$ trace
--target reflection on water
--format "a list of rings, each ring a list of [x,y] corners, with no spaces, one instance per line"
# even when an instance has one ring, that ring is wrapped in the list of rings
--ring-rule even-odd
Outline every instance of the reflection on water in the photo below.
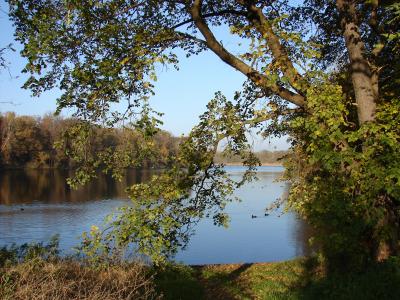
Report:
[[[127,204],[125,189],[130,184],[147,181],[154,172],[131,170],[127,171],[122,182],[117,182],[102,174],[90,184],[76,191],[70,189],[64,179],[69,176],[68,172],[40,170],[10,171],[0,173],[0,246],[15,243],[20,244],[26,242],[47,240],[54,234],[59,233],[61,241],[60,245],[65,253],[71,253],[70,249],[78,243],[80,234],[94,224],[100,225],[105,216],[119,206]],[[309,253],[307,240],[309,236],[308,227],[293,214],[289,213],[281,216],[277,214],[265,216],[265,209],[271,202],[287,193],[288,187],[286,183],[276,182],[282,171],[281,167],[259,167],[259,180],[249,183],[235,193],[243,202],[233,202],[227,206],[227,211],[231,217],[231,224],[228,229],[215,227],[210,219],[202,220],[196,228],[196,232],[186,250],[177,254],[176,260],[191,264],[271,261],[282,260]],[[241,167],[227,167],[230,175],[239,178],[245,170]]]
[[[78,190],[71,189],[66,182],[66,178],[73,175],[72,171],[62,170],[37,170],[2,170],[0,174],[0,204],[6,204],[11,205],[19,203],[31,203],[35,201],[39,201],[43,203],[63,203],[91,201],[111,198],[113,199],[126,198],[125,188],[129,185],[149,180],[151,175],[155,171],[145,170],[130,170],[126,171],[122,181],[120,182],[114,180],[109,176],[102,173],[98,173],[98,178]]]

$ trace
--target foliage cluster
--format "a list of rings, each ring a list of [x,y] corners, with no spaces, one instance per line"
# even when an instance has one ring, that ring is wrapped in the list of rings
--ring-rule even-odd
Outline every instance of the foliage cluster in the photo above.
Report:
[[[233,191],[255,176],[256,165],[259,161],[246,143],[245,131],[238,121],[237,108],[218,92],[215,97],[208,105],[209,110],[200,117],[200,122],[191,132],[185,141],[181,143],[176,156],[174,165],[161,174],[153,176],[150,181],[134,185],[128,189],[128,194],[132,201],[131,205],[120,209],[118,214],[110,215],[105,221],[104,230],[95,227],[90,233],[85,233],[82,251],[87,255],[95,257],[99,255],[103,256],[112,255],[133,243],[136,250],[150,257],[155,264],[165,263],[167,259],[174,255],[178,249],[186,246],[196,224],[202,217],[211,217],[215,225],[228,226],[229,216],[223,211],[228,202],[234,200]],[[231,178],[222,164],[215,163],[214,158],[220,139],[225,136],[221,130],[231,133],[231,139],[227,141],[227,145],[224,151],[224,155],[240,155],[242,162],[249,167],[242,180],[236,181]]]
[[[398,253],[399,245],[399,212],[400,186],[399,182],[400,160],[400,122],[399,115],[400,103],[397,98],[378,106],[375,123],[368,123],[356,129],[350,118],[352,107],[339,85],[322,83],[308,92],[308,109],[318,110],[319,114],[310,116],[299,116],[290,121],[294,143],[293,153],[286,163],[286,178],[291,180],[292,185],[287,203],[289,208],[299,212],[310,224],[321,232],[314,240],[315,244],[322,246],[324,255],[336,266],[358,266],[367,264],[376,259],[382,259],[382,255]]]
[[[12,45],[13,44],[10,44],[4,47],[0,48],[0,72],[3,69],[7,69],[9,64],[6,60],[5,56],[7,52],[11,51],[15,51],[15,50]]]

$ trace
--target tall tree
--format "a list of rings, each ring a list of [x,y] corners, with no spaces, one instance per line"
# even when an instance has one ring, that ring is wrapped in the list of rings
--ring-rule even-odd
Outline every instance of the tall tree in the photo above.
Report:
[[[9,0],[11,16],[16,28],[16,37],[25,46],[22,55],[29,60],[24,70],[32,75],[25,85],[35,95],[58,86],[64,94],[58,99],[59,109],[72,106],[84,121],[75,134],[80,148],[88,137],[86,122],[104,122],[110,126],[137,115],[130,125],[141,131],[151,149],[150,139],[159,123],[158,116],[150,108],[147,101],[156,79],[155,68],[157,64],[179,65],[174,49],[182,49],[189,56],[210,50],[225,63],[249,78],[231,102],[218,92],[178,153],[175,167],[146,184],[133,186],[129,192],[134,204],[112,220],[113,229],[106,237],[115,239],[117,246],[136,241],[139,250],[157,259],[187,243],[191,224],[206,215],[212,215],[216,224],[226,224],[227,216],[221,212],[235,188],[251,178],[258,162],[249,149],[246,134],[251,128],[256,128],[265,136],[273,134],[290,134],[295,155],[289,159],[287,175],[293,184],[287,205],[295,209],[323,232],[318,236],[323,253],[332,260],[343,257],[350,263],[354,255],[364,262],[380,257],[382,245],[390,255],[399,252],[399,168],[398,89],[387,81],[398,80],[398,64],[389,62],[396,56],[394,35],[398,33],[396,6],[385,7],[376,1],[336,0],[311,0],[299,3],[283,0],[270,1],[238,0],[223,1],[207,0],[143,1],[117,0],[101,1]],[[233,182],[219,164],[214,163],[213,156],[221,139],[227,140],[225,153],[240,155],[249,169],[241,182]],[[213,34],[218,25],[228,29],[248,46],[237,55]],[[111,102],[127,101],[127,111],[122,114],[111,112]],[[99,155],[98,161],[88,161],[84,174],[91,165],[98,165],[105,156]],[[99,232],[91,232],[97,241]]]

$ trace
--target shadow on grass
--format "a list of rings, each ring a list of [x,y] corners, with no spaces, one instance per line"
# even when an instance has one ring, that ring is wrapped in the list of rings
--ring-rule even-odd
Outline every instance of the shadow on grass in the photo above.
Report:
[[[206,299],[235,299],[239,298],[244,299],[252,299],[252,293],[247,287],[249,286],[245,275],[246,271],[250,269],[253,264],[243,264],[239,265],[233,264],[235,265],[227,265],[205,266],[197,267],[200,276],[200,280],[203,284],[206,294]]]
[[[248,299],[252,299],[251,295],[246,293],[246,289],[242,286],[243,280],[238,280],[243,272],[250,268],[252,264],[243,264],[241,265],[198,266],[171,265],[161,271],[157,272],[156,281],[158,292],[163,295],[164,299],[183,299],[188,299],[192,300],[199,299],[237,299],[237,292],[243,297]],[[232,293],[227,287],[227,283],[232,283],[236,293]],[[212,269],[216,268],[224,268],[224,272],[216,272]]]
[[[231,265],[187,266],[171,266],[158,273],[156,280],[158,290],[164,295],[165,299],[336,299],[360,299],[364,300],[373,299],[383,300],[388,299],[400,299],[400,258],[393,258],[385,262],[374,265],[363,272],[355,272],[339,273],[327,275],[323,273],[321,268],[315,259],[299,259],[276,263]]]
[[[327,275],[323,275],[315,270],[319,268],[315,262],[305,261],[304,266],[304,271],[301,280],[303,284],[297,287],[296,299],[360,299],[364,300],[375,299],[383,300],[400,299],[400,258],[392,258],[387,261],[375,264],[371,266],[362,272],[352,272],[334,273]]]
[[[385,300],[400,299],[400,258],[393,258],[381,263],[377,263],[364,270],[363,272],[341,272],[326,274],[318,263],[316,259],[312,258],[307,259],[295,260],[290,262],[278,263],[277,266],[282,265],[293,264],[293,275],[286,271],[278,272],[275,281],[280,283],[273,289],[260,289],[256,295],[255,299],[291,299],[312,300],[316,299],[339,300],[370,300]],[[290,277],[294,280],[285,280],[284,276]],[[264,286],[269,285],[265,281]],[[301,271],[296,273],[295,270]],[[275,279],[273,277],[270,281]]]
[[[190,266],[178,265],[169,265],[160,270],[156,270],[156,274],[155,278],[156,288],[157,292],[163,296],[163,299],[179,300],[180,299],[204,299],[205,296],[204,289],[199,281],[197,277],[196,271]]]

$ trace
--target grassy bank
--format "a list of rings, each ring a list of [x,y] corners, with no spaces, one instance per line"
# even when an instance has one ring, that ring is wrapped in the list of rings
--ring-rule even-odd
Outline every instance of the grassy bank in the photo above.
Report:
[[[174,266],[160,274],[156,277],[157,289],[163,294],[165,299],[364,299],[400,299],[400,259],[392,259],[384,263],[380,263],[361,273],[344,273],[328,276],[323,272],[320,266],[310,259],[297,259],[295,260],[273,263],[241,264],[219,265],[210,265],[194,267]]]
[[[161,270],[156,270],[137,264],[129,264],[97,268],[70,260],[46,260],[35,258],[28,261],[0,266],[0,299],[60,299],[175,299],[307,299],[399,299],[400,291],[400,262],[394,259],[374,266],[362,273],[347,273],[328,276],[311,260],[303,259],[274,263],[240,264],[195,266],[171,265]]]

